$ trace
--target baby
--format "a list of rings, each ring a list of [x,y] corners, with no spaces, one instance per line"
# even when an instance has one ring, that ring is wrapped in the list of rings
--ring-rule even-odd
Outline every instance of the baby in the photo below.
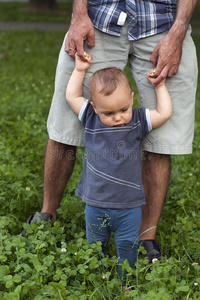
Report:
[[[72,74],[67,87],[66,96],[68,102],[85,128],[85,140],[86,150],[83,168],[81,178],[76,191],[76,195],[82,198],[86,205],[85,209],[86,223],[86,235],[89,242],[92,243],[98,241],[102,241],[102,252],[106,255],[106,247],[112,230],[114,233],[115,242],[119,261],[119,273],[121,278],[125,278],[121,266],[120,266],[126,258],[132,268],[137,260],[138,238],[141,220],[141,206],[145,204],[145,199],[142,181],[142,164],[141,157],[143,136],[148,134],[149,131],[161,125],[171,117],[172,113],[172,107],[171,100],[164,81],[155,87],[157,98],[157,107],[152,110],[141,108],[132,109],[134,92],[133,94],[128,80],[126,76],[120,69],[113,67],[102,69],[95,72],[90,79],[90,90],[91,100],[86,100],[82,94],[82,86],[86,70],[90,67],[92,60],[90,54],[85,53],[85,61],[81,60],[77,54],[75,58],[76,63],[75,68]],[[146,78],[154,85],[154,70],[151,70]],[[123,279],[123,286],[126,286],[126,279]]]

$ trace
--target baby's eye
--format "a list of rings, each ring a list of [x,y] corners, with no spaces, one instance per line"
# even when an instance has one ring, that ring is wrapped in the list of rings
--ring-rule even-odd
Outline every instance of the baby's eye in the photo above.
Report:
[[[108,116],[112,115],[112,112],[106,112],[104,113],[107,117]]]
[[[125,108],[120,111],[125,112],[128,110],[128,109],[129,108]]]

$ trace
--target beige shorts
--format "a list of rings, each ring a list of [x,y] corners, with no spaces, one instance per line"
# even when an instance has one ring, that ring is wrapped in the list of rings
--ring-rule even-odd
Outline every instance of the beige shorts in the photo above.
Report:
[[[195,46],[191,37],[191,30],[189,26],[183,45],[182,57],[178,72],[173,77],[166,80],[166,85],[169,91],[172,101],[173,109],[173,115],[165,124],[158,128],[151,131],[144,140],[143,148],[148,151],[156,153],[167,154],[188,154],[192,152],[192,145],[194,132],[195,98],[197,82],[197,72],[198,72]],[[128,61],[134,79],[137,85],[140,97],[140,105],[153,110],[156,106],[156,99],[155,90],[145,77],[152,67],[150,57],[159,40],[166,35],[166,32],[136,41],[128,41],[127,34],[127,28],[124,26],[120,37],[112,36],[95,30],[95,48],[88,49],[85,43],[85,50],[92,54],[93,63],[88,70],[84,81],[83,92],[85,97],[89,98],[89,92],[88,88],[90,75],[98,69],[110,66],[115,66],[124,69]],[[68,105],[65,97],[66,87],[70,76],[74,67],[74,61],[64,50],[64,42],[63,42],[57,66],[55,82],[55,89],[47,123],[49,138],[58,142],[70,145],[80,146],[84,146],[84,130],[77,116]]]

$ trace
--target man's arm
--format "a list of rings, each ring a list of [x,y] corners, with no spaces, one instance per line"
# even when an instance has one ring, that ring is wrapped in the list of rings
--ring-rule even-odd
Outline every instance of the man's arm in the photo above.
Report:
[[[176,17],[174,23],[166,36],[162,39],[160,41],[155,48],[150,59],[154,67],[157,64],[155,76],[156,74],[157,78],[155,82],[155,85],[161,82],[164,78],[168,77],[172,77],[178,70],[179,65],[181,60],[182,52],[182,47],[183,43],[192,14],[198,1],[199,0],[177,0],[177,8]]]
[[[88,0],[74,0],[73,7],[73,13],[70,26],[67,37],[65,43],[65,51],[69,53],[70,56],[74,58],[76,52],[84,61],[84,54],[83,43],[86,38],[88,41],[88,47],[90,48],[95,46],[95,41],[94,28],[92,23],[88,15]]]
[[[148,73],[147,78],[155,88],[155,90],[157,98],[157,105],[156,109],[152,110],[150,110],[150,117],[152,128],[156,128],[160,126],[164,123],[171,117],[172,113],[172,106],[171,99],[165,84],[165,79],[161,82],[155,86],[156,77],[155,76],[156,70],[152,70]]]
[[[67,86],[66,93],[66,98],[69,104],[75,113],[78,115],[86,99],[83,97],[82,92],[82,88],[83,82],[85,75],[86,70],[88,69],[92,62],[90,54],[84,53],[84,60],[86,61],[81,60],[77,53],[75,56],[76,65],[74,70],[75,71],[73,71]]]

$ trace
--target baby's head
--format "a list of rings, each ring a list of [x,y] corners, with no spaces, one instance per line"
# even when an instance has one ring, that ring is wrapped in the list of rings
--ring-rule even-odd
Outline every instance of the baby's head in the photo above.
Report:
[[[115,67],[111,67],[96,71],[90,79],[90,87],[91,103],[96,113],[98,114],[101,121],[104,125],[111,126],[122,126],[130,122],[132,117],[133,93],[130,86],[128,79],[123,71]]]

